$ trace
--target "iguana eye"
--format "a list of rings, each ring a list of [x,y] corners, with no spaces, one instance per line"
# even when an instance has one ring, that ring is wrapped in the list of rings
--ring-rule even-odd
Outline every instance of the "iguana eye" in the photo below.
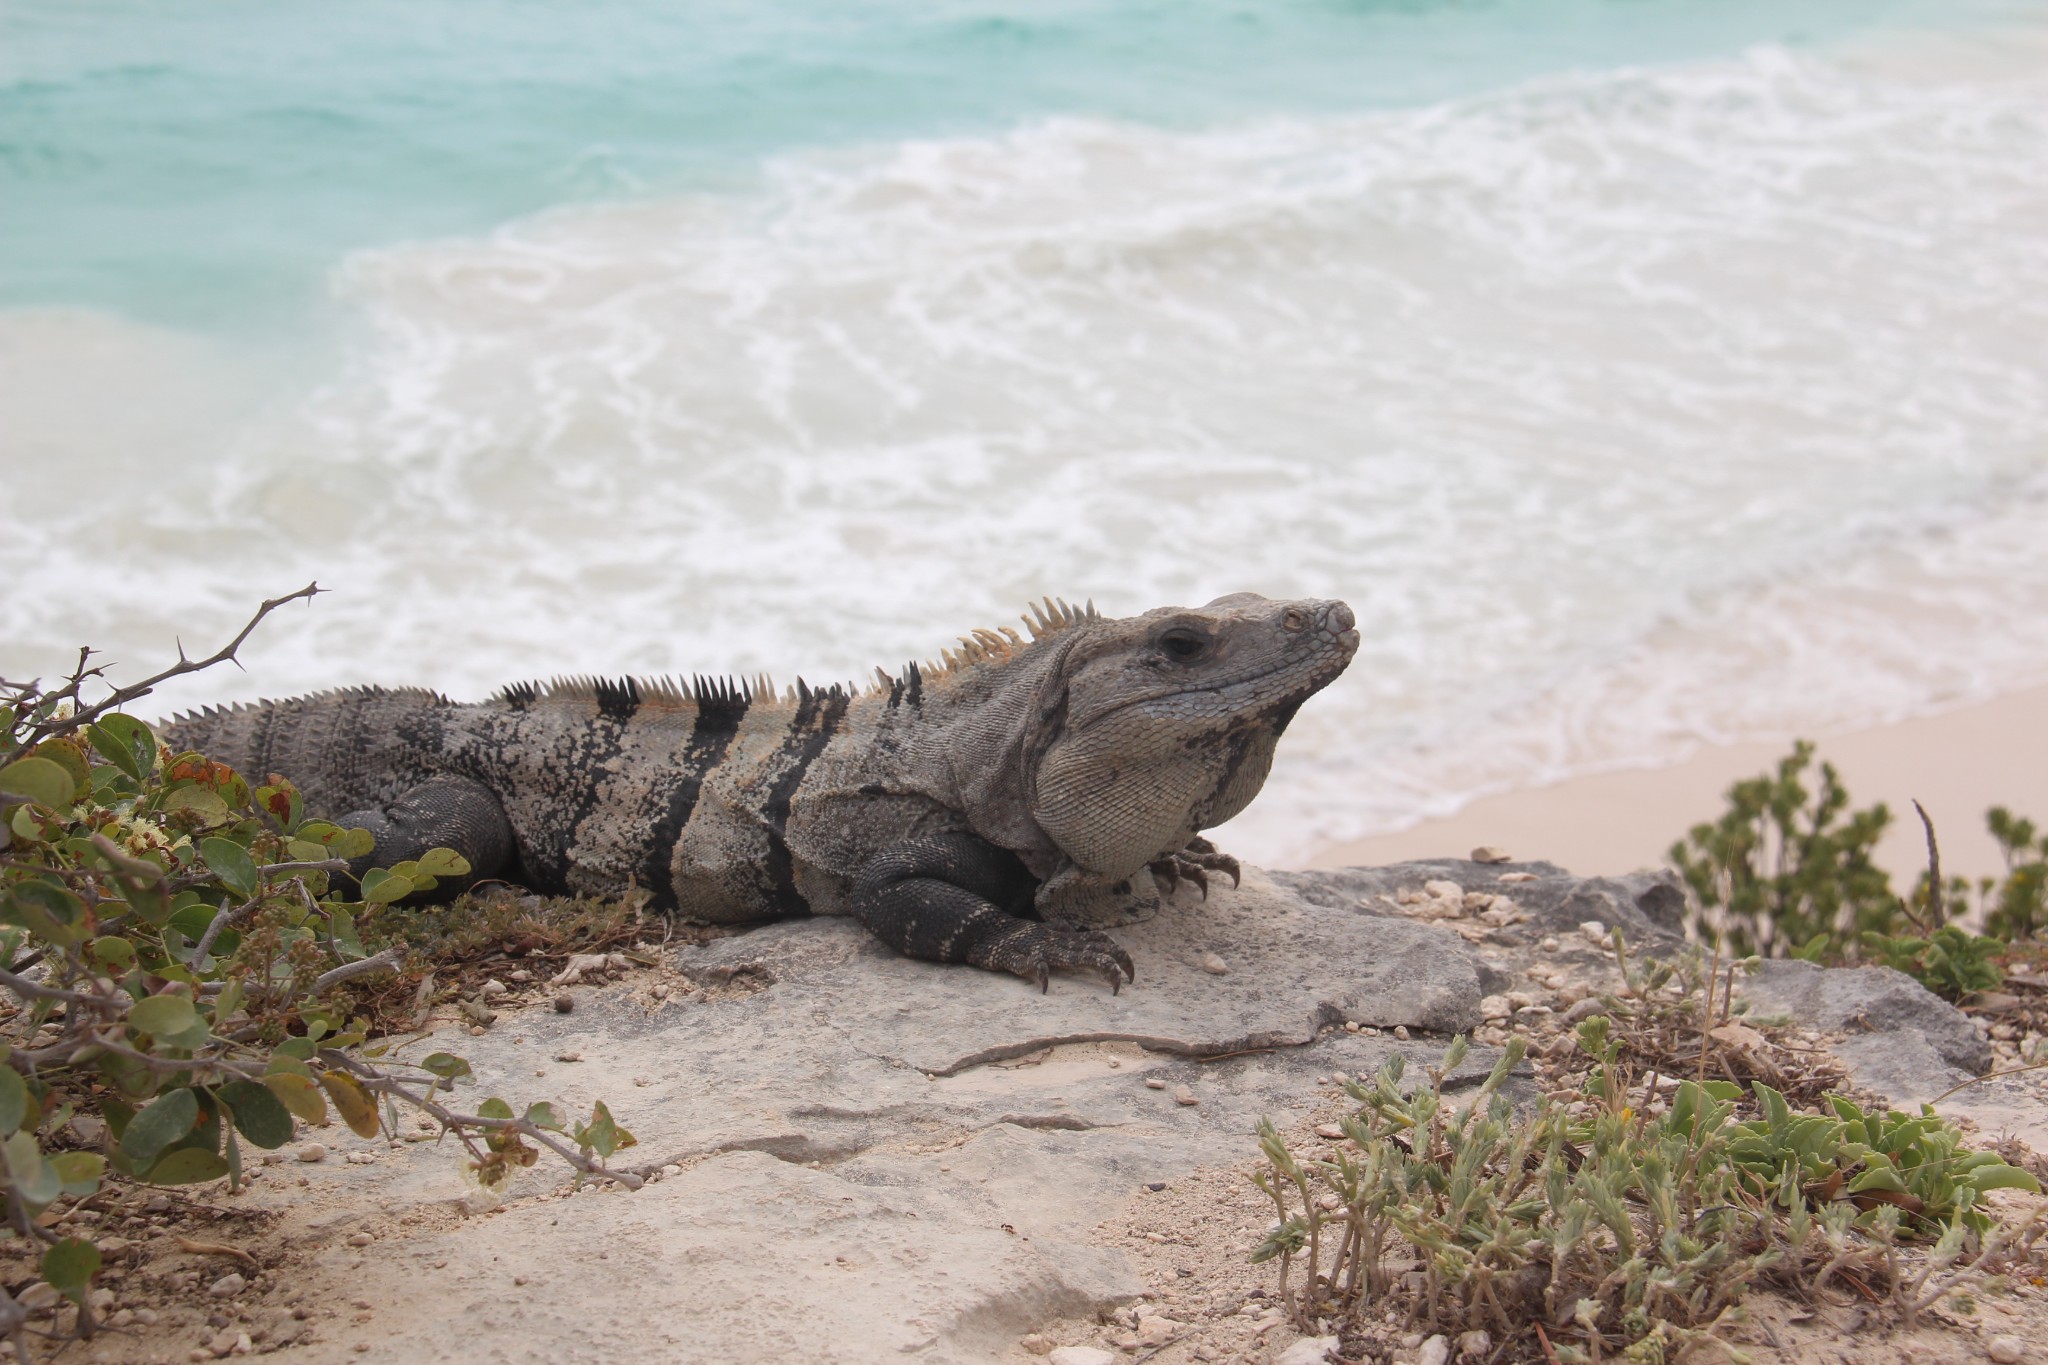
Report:
[[[1160,637],[1160,645],[1169,657],[1182,661],[1191,660],[1201,655],[1207,647],[1208,641],[1201,633],[1188,628],[1183,627],[1169,630]]]

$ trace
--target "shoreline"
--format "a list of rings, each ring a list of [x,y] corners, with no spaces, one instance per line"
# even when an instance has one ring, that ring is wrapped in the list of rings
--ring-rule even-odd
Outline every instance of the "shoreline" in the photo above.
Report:
[[[1925,716],[1817,737],[1813,777],[1822,761],[1834,763],[1854,809],[1884,802],[1893,816],[1875,856],[1903,893],[1926,867],[1926,843],[1911,800],[1919,798],[1936,826],[1944,875],[2003,876],[2005,862],[1984,825],[1985,810],[1997,806],[2048,825],[2048,686],[2038,686]],[[1732,783],[1771,770],[1792,747],[1789,739],[1711,746],[1667,767],[1598,773],[1475,800],[1457,812],[1400,831],[1322,846],[1302,865],[1312,868],[1376,865],[1429,857],[1465,857],[1478,846],[1495,845],[1519,859],[1549,860],[1581,876],[1610,875],[1667,865],[1666,850],[1694,825],[1719,817]]]

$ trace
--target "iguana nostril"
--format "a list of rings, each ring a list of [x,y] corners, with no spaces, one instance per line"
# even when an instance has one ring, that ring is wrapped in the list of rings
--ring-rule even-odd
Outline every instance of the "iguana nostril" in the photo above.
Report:
[[[1355,625],[1355,616],[1346,603],[1339,601],[1328,605],[1325,615],[1327,628],[1340,633],[1351,630]]]

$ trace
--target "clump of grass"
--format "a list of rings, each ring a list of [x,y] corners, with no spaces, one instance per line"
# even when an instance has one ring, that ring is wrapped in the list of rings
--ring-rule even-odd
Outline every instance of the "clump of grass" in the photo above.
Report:
[[[1525,1046],[1514,1039],[1469,1104],[1447,1104],[1442,1083],[1468,1053],[1460,1037],[1421,1084],[1407,1087],[1398,1056],[1371,1082],[1346,1085],[1357,1105],[1325,1152],[1298,1155],[1268,1121],[1258,1131],[1265,1164],[1253,1178],[1279,1216],[1252,1259],[1279,1261],[1279,1296],[1303,1324],[1343,1324],[1355,1336],[1391,1313],[1401,1332],[1486,1333],[1488,1359],[1657,1361],[1725,1331],[1749,1291],[1763,1285],[1805,1298],[1846,1287],[1908,1324],[1946,1296],[1984,1285],[2015,1248],[2028,1249],[2041,1230],[2037,1219],[2015,1228],[1994,1223],[1981,1202],[1992,1188],[2039,1188],[2033,1177],[1989,1153],[1964,1151],[1957,1131],[1933,1114],[1877,1113],[1834,1095],[1825,1114],[1800,1113],[1763,1081],[1683,1080],[1657,1112],[1633,1095],[1632,1076],[1604,1016],[1581,1022],[1575,1040],[1595,1062],[1580,1107],[1549,1098],[1518,1114],[1502,1091]],[[1753,1101],[1758,1117],[1738,1119],[1738,1101]]]

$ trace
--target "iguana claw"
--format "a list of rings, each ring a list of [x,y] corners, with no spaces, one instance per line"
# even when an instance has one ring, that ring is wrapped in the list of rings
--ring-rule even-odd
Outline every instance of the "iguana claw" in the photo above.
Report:
[[[1231,879],[1234,887],[1241,885],[1241,865],[1233,856],[1220,852],[1206,839],[1196,835],[1182,850],[1149,863],[1148,868],[1164,895],[1170,899],[1183,879],[1198,886],[1205,901],[1208,894],[1207,870],[1225,872]]]
[[[976,965],[1006,970],[1037,983],[1042,993],[1048,992],[1053,970],[1093,971],[1111,985],[1113,994],[1120,994],[1121,985],[1135,979],[1135,965],[1127,953],[1105,933],[1027,921]]]

